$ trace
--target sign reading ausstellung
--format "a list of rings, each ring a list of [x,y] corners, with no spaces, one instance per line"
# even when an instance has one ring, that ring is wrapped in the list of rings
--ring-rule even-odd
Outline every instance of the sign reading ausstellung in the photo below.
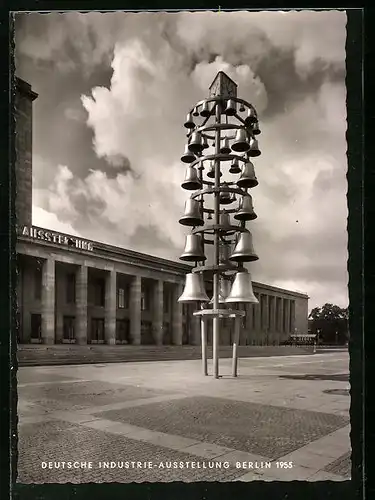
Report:
[[[57,244],[62,244],[72,248],[72,247],[83,250],[93,250],[93,243],[79,238],[58,233],[48,230],[38,228],[34,227],[23,226],[22,231],[22,236],[27,236],[31,238],[45,241]]]

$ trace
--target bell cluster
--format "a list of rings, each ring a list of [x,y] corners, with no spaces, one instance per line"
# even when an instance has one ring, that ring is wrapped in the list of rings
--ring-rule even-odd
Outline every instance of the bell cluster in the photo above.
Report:
[[[179,259],[188,262],[194,262],[196,267],[186,277],[185,289],[178,302],[198,302],[214,304],[207,295],[204,286],[204,273],[218,273],[220,286],[219,303],[258,303],[252,289],[251,276],[242,265],[259,259],[254,249],[251,232],[246,227],[246,223],[257,218],[254,208],[252,197],[248,191],[258,185],[254,165],[251,160],[261,154],[256,136],[260,134],[258,118],[254,106],[240,99],[226,99],[211,98],[200,102],[188,114],[184,125],[188,132],[188,141],[180,160],[187,165],[184,180],[180,186],[185,190],[194,192],[186,201],[184,214],[179,220],[179,224],[192,227],[192,233],[186,236],[185,250]],[[206,265],[205,245],[217,244],[216,234],[219,234],[219,265]],[[205,207],[205,197],[215,195],[219,197],[219,210]],[[215,144],[219,137],[220,144]]]

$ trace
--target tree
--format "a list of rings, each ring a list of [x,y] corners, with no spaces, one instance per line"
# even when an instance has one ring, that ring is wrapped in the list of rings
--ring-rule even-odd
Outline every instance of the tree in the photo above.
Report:
[[[348,308],[340,308],[339,306],[327,303],[320,307],[316,307],[312,309],[309,315],[311,333],[318,334],[318,340],[323,343],[345,344],[348,339]]]

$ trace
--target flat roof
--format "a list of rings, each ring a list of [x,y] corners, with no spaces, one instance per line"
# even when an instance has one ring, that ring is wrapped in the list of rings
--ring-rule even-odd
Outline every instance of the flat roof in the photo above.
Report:
[[[125,263],[136,265],[140,265],[160,268],[160,270],[179,272],[183,274],[187,273],[191,270],[193,266],[189,264],[162,258],[116,246],[95,241],[73,235],[44,228],[32,225],[34,226],[23,226],[17,229],[17,240],[24,243],[52,248],[56,251],[68,251],[71,253],[83,254],[106,259],[123,259]],[[308,295],[304,293],[270,285],[256,281],[252,281],[253,286],[304,298],[308,300]],[[81,248],[84,241],[86,248]],[[49,239],[44,239],[48,236]]]

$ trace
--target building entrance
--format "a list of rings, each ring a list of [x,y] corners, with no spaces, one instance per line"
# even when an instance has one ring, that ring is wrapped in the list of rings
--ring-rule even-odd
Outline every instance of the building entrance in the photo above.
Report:
[[[42,321],[41,314],[31,314],[31,342],[41,342],[41,325]]]
[[[130,323],[129,319],[122,319],[116,321],[116,343],[123,344],[131,344],[130,331]]]
[[[105,339],[104,332],[104,319],[102,318],[94,318],[92,319],[91,332],[91,343],[104,343]]]
[[[74,343],[75,341],[75,317],[65,316],[63,318],[63,342],[66,343]]]

